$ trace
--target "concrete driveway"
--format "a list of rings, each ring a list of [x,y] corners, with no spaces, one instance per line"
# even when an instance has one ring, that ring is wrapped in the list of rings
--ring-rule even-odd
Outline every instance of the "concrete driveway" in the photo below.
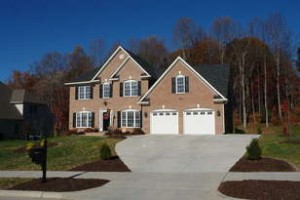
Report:
[[[120,143],[116,147],[116,151],[120,157],[133,172],[227,172],[245,152],[245,147],[250,143],[251,139],[258,136],[252,135],[201,135],[197,136],[193,135],[147,135],[145,136],[133,136]]]

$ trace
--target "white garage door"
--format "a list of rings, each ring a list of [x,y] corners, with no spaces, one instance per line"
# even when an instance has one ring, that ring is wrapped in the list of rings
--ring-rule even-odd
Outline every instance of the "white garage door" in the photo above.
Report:
[[[151,124],[150,130],[151,134],[178,134],[178,112],[174,110],[167,111],[163,110],[159,110],[151,112],[150,124]]]
[[[215,114],[213,110],[207,109],[193,109],[189,110],[184,111],[184,134],[215,134]]]

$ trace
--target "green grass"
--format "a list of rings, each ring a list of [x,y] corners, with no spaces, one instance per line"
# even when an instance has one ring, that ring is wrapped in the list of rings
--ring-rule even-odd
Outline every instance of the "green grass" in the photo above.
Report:
[[[114,156],[115,155],[114,146],[121,139],[114,139],[102,137],[73,136],[65,136],[61,137],[50,138],[48,141],[58,143],[58,145],[48,149],[48,170],[67,170],[73,167],[92,161],[99,159],[100,157],[99,151],[101,146],[105,142],[109,144],[113,151]],[[0,141],[0,170],[36,170],[40,168],[39,166],[32,163],[29,157],[27,152],[21,153],[13,152],[18,148],[26,146],[27,141],[15,141]]]
[[[34,179],[26,178],[0,178],[0,190],[5,190],[10,188],[16,185],[21,184],[32,180]]]
[[[300,169],[300,144],[299,144],[284,143],[287,141],[297,141],[300,143],[300,126],[291,126],[290,129],[291,136],[283,136],[283,130],[282,126],[281,128],[276,127],[272,128],[273,132],[271,133],[261,135],[260,139],[260,144],[262,148],[264,158],[265,157],[269,157],[281,159],[285,160],[294,164]]]

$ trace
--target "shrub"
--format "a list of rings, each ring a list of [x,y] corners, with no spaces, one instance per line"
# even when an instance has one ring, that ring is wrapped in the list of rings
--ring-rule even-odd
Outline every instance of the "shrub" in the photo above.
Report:
[[[136,130],[135,128],[131,134],[134,135],[143,135],[146,133],[140,128],[136,128]]]
[[[78,130],[76,129],[72,129],[68,130],[67,134],[68,136],[72,135],[76,135]]]
[[[259,145],[259,143],[258,139],[253,139],[250,144],[246,147],[247,153],[247,159],[250,160],[257,160],[261,159],[262,150],[261,149]]]
[[[101,146],[100,151],[100,155],[101,159],[106,160],[110,159],[112,157],[112,153],[110,148],[108,144],[106,143],[105,143]]]
[[[84,131],[84,133],[89,133],[98,132],[98,129],[96,128],[86,128]]]
[[[262,130],[260,126],[257,128],[257,134],[262,134]]]

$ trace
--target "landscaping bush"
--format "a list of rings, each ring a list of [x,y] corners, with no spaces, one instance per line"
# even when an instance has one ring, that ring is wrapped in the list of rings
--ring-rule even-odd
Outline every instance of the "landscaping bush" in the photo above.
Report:
[[[136,130],[135,128],[131,134],[132,135],[143,135],[146,133],[140,128],[136,128]]]
[[[261,149],[259,145],[259,143],[258,139],[253,139],[250,144],[246,147],[247,153],[247,159],[250,160],[257,160],[261,159],[262,150]]]
[[[67,134],[68,136],[72,135],[76,135],[77,133],[77,129],[72,129],[68,130]]]
[[[105,143],[101,146],[100,151],[100,155],[101,159],[106,160],[110,159],[112,157],[112,153],[110,148],[108,144],[106,143]]]
[[[261,127],[258,127],[257,130],[257,134],[262,134],[262,130]]]
[[[98,129],[96,128],[88,128],[84,130],[84,133],[89,133],[98,132]]]

